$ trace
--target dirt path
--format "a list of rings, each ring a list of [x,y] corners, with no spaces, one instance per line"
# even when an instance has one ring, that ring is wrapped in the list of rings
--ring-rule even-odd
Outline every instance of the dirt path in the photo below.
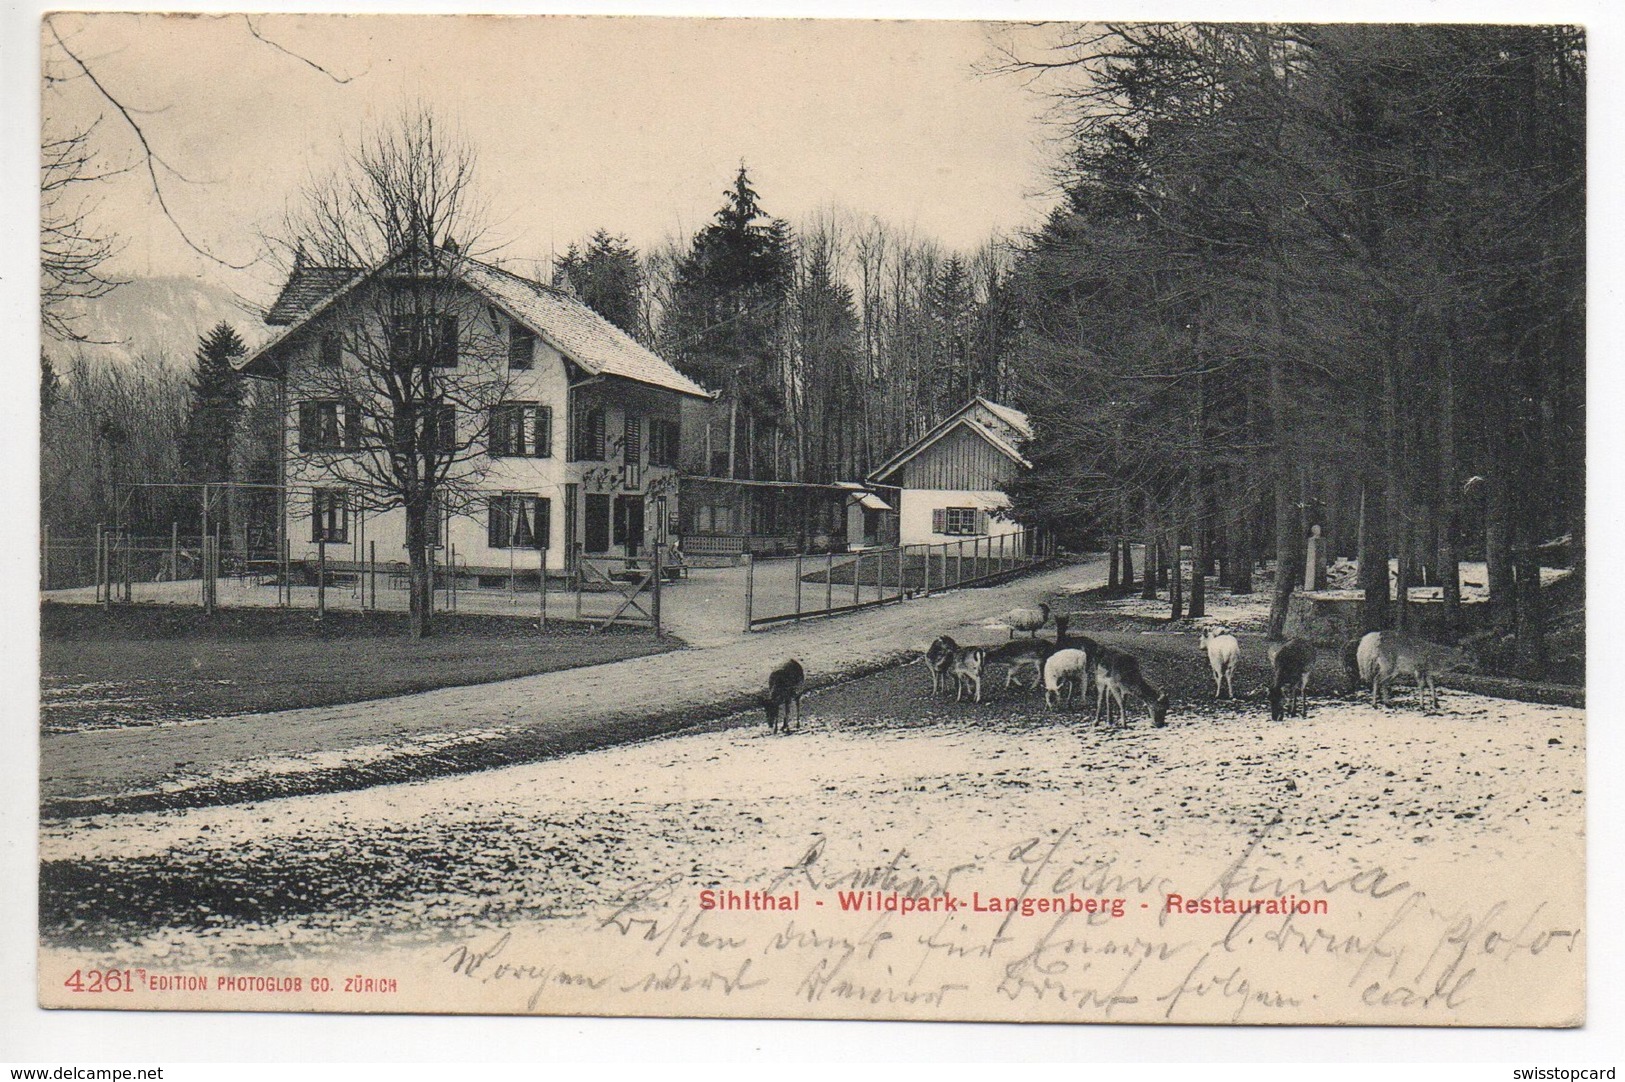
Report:
[[[1018,604],[1104,581],[1105,561],[1099,556],[992,587],[960,591],[655,656],[465,688],[454,688],[371,702],[117,730],[47,736],[41,742],[42,813],[46,817],[230,802],[267,796],[331,791],[506,765],[673,732],[747,707],[771,666],[789,655],[801,658],[813,686],[886,667],[924,649],[933,636],[946,632],[969,641],[994,641],[1000,635],[980,625]]]

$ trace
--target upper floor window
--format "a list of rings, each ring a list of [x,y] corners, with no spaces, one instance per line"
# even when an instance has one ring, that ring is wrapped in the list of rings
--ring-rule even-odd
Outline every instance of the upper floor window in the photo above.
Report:
[[[653,418],[649,420],[648,447],[648,460],[650,465],[661,466],[673,466],[677,464],[679,451],[679,425],[675,421]]]
[[[455,454],[458,449],[455,406],[444,402],[407,403],[396,408],[394,438],[398,451],[429,451],[446,455]],[[417,420],[422,417],[421,427]]]
[[[576,416],[574,448],[573,458],[577,460],[602,461],[606,458],[606,416],[602,407],[579,409]]]
[[[343,353],[343,339],[341,334],[337,332],[327,332],[322,335],[319,342],[318,357],[319,364],[324,367],[337,367],[341,365]]]
[[[359,408],[356,403],[337,400],[313,400],[299,403],[299,450],[304,451],[338,451],[356,448],[359,441]]]
[[[408,314],[388,317],[387,324],[390,363],[397,367],[454,367],[458,364],[459,341],[459,318],[454,315],[428,314]]]
[[[550,407],[528,402],[506,403],[493,408],[489,443],[491,455],[499,457],[549,457],[551,453],[551,430],[552,412]]]
[[[510,322],[508,350],[509,367],[518,371],[533,368],[536,337],[528,328],[517,322]]]

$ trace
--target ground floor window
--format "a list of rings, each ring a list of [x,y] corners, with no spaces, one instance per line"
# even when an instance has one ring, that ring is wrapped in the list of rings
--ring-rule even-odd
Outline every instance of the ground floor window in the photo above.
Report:
[[[349,538],[348,505],[345,491],[341,489],[315,489],[312,493],[312,542],[347,543]]]
[[[948,507],[934,510],[932,530],[936,533],[951,536],[976,536],[986,532],[983,522],[984,516],[980,509],[975,507]]]
[[[542,549],[547,547],[550,530],[550,500],[532,494],[504,493],[490,498],[488,525],[488,545],[492,548],[513,548]]]

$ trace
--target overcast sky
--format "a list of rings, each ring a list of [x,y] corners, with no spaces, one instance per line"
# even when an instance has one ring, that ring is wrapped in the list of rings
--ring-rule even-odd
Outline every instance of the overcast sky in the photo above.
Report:
[[[979,76],[973,67],[989,55],[994,23],[535,17],[261,16],[253,22],[260,34],[311,63],[256,40],[243,16],[62,15],[57,23],[111,93],[134,108],[156,152],[183,177],[161,177],[175,215],[203,246],[231,262],[248,262],[262,251],[257,232],[272,225],[309,173],[330,167],[345,137],[417,100],[457,123],[474,146],[505,257],[543,260],[602,225],[645,248],[669,234],[687,238],[714,212],[740,161],[746,162],[766,209],[793,222],[829,204],[884,218],[959,249],[1034,223],[1050,205],[1044,101],[1013,79]],[[127,242],[117,268],[125,274],[224,274],[192,254],[156,209],[146,177],[138,169],[109,184],[99,211]],[[136,160],[135,137],[84,79],[45,88],[42,104],[49,125],[73,125],[102,114],[102,144],[116,162]],[[229,283],[254,292],[252,280]]]

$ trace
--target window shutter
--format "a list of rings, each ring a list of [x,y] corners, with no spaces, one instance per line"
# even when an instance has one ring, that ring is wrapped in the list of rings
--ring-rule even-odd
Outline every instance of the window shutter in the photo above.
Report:
[[[506,498],[501,496],[492,496],[489,502],[488,533],[488,548],[502,548],[507,547],[508,532]]]
[[[543,405],[536,407],[534,443],[534,453],[536,457],[552,457],[552,410],[550,406]]]
[[[311,402],[300,402],[299,407],[299,418],[298,445],[301,452],[313,450],[316,441],[315,436],[317,425],[317,403]]]
[[[458,362],[459,348],[459,318],[455,315],[445,315],[440,317],[438,339],[436,343],[436,352],[435,363],[442,367],[456,367]]]
[[[946,509],[934,509],[932,512],[932,532],[935,534],[947,534],[947,513]]]
[[[595,408],[589,412],[587,420],[588,424],[588,444],[587,453],[584,457],[594,461],[605,461],[606,425],[606,416],[603,408]]]
[[[342,407],[343,414],[341,440],[343,447],[347,449],[354,449],[360,446],[360,408],[357,402],[345,402]]]
[[[642,419],[634,416],[626,416],[624,423],[623,462],[630,465],[641,464],[642,460]]]
[[[540,550],[544,550],[550,547],[551,528],[550,517],[550,500],[546,498],[537,498],[534,518],[536,535],[535,542],[535,547]]]
[[[454,405],[442,404],[434,408],[435,435],[434,446],[437,451],[444,454],[455,454],[457,448],[456,413]]]

